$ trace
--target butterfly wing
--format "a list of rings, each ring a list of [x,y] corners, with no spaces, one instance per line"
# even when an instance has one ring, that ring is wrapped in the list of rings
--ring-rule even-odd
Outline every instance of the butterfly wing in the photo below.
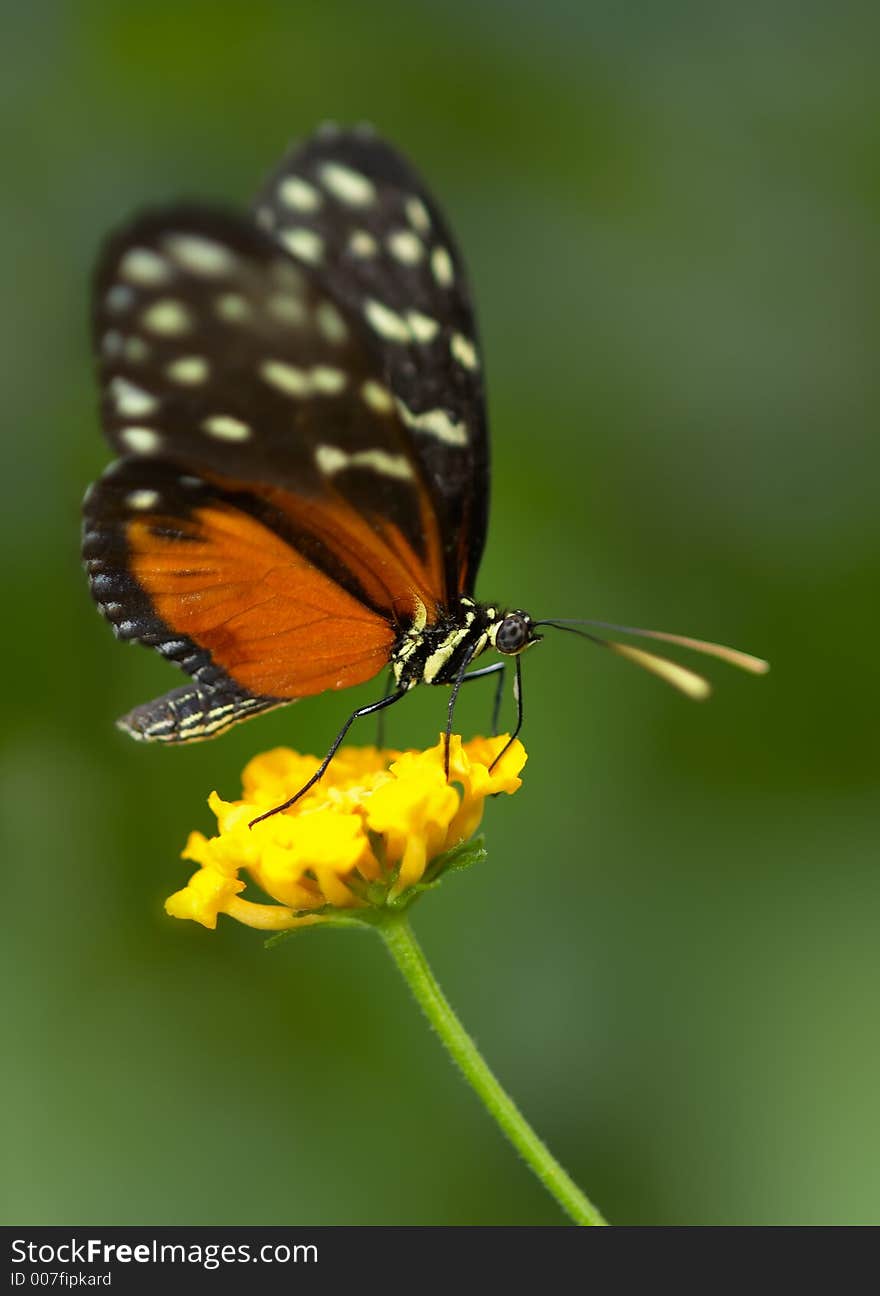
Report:
[[[327,689],[344,688],[370,678],[386,664],[395,633],[389,620],[328,575],[296,546],[297,515],[286,513],[287,494],[278,490],[273,500],[230,483],[225,485],[187,474],[168,461],[127,458],[117,462],[91,489],[86,499],[84,550],[94,596],[119,637],[154,647],[193,677],[194,685],[136,711],[120,723],[136,737],[168,741],[207,737],[259,710]],[[382,554],[376,545],[376,572]]]
[[[331,298],[361,322],[411,440],[434,504],[444,545],[445,583],[449,592],[472,594],[485,539],[488,516],[489,459],[482,368],[476,322],[464,263],[444,216],[415,169],[367,126],[344,131],[331,126],[321,129],[303,145],[293,150],[267,182],[255,206],[257,221],[283,246],[309,262]]]
[[[194,677],[195,690],[157,714],[136,714],[128,728],[138,736],[175,741],[206,736],[259,708],[371,677],[386,663],[398,629],[435,614],[446,596],[439,525],[420,464],[372,354],[359,341],[357,324],[271,239],[242,217],[179,207],[142,216],[110,241],[98,266],[94,320],[105,432],[124,457],[92,488],[86,500],[84,551],[95,599],[120,636],[154,646]]]
[[[91,490],[85,505],[85,553],[95,599],[119,636],[155,647],[193,677],[193,685],[137,710],[120,722],[136,736],[176,741],[208,736],[258,709],[369,678],[382,669],[399,630],[432,621],[472,586],[485,534],[487,461],[480,369],[464,270],[443,218],[410,167],[374,138],[355,132],[314,138],[275,178],[256,222],[223,212],[183,206],[146,213],[109,240],[98,263],[93,316],[105,433],[123,457]]]
[[[392,517],[422,569],[422,583],[445,599],[438,520],[408,433],[383,382],[380,364],[365,345],[361,323],[332,301],[310,273],[243,217],[197,209],[177,208],[145,215],[110,240],[98,265],[94,319],[104,428],[113,446],[126,455],[167,458],[201,473],[296,493],[308,499],[342,500],[377,526]]]

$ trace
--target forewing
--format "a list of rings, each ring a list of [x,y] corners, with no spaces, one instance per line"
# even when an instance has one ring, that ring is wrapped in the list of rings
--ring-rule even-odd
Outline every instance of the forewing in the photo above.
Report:
[[[144,214],[107,242],[96,275],[94,322],[105,432],[116,449],[134,460],[125,473],[133,482],[142,463],[145,490],[151,490],[150,463],[160,461],[176,465],[180,475],[287,493],[318,512],[333,509],[337,524],[321,543],[302,538],[309,554],[337,573],[346,560],[330,553],[337,537],[346,553],[352,547],[343,534],[343,517],[366,525],[375,533],[392,530],[407,548],[429,610],[446,599],[440,529],[424,472],[388,387],[362,318],[332,297],[304,256],[298,261],[246,218],[203,209],[179,207]],[[384,613],[404,623],[418,612],[416,601],[397,590],[393,570],[384,584],[398,596]]]
[[[367,127],[343,131],[329,126],[292,151],[265,186],[255,207],[258,223],[295,256],[307,260],[323,291],[363,329],[421,464],[440,520],[448,590],[471,594],[485,539],[488,509],[488,451],[481,356],[465,267],[446,220],[414,168]]]

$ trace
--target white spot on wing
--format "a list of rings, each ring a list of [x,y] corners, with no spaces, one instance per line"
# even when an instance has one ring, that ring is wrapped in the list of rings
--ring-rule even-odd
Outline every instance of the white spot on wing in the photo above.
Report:
[[[375,200],[376,194],[375,186],[369,179],[353,169],[336,162],[326,162],[320,169],[320,178],[325,188],[337,198],[348,205],[358,207],[369,205]]]
[[[155,397],[133,384],[123,377],[115,376],[110,383],[110,392],[119,414],[124,417],[137,417],[149,415],[156,409],[158,403]]]
[[[106,466],[101,475],[101,479],[112,478],[125,467],[125,459],[117,459]],[[152,435],[156,437],[158,444],[158,436],[153,431]],[[100,577],[95,577],[94,580],[105,579]],[[136,429],[126,429],[126,431],[134,430]],[[138,429],[143,430],[151,431],[149,429]]]
[[[105,299],[105,303],[108,310],[113,313],[120,313],[130,308],[134,303],[135,295],[132,289],[124,284],[116,284],[108,290]]]
[[[317,307],[316,318],[319,330],[327,341],[338,344],[345,342],[348,336],[348,328],[341,314],[331,302],[325,300]]]
[[[438,322],[432,318],[417,311],[409,311],[406,316],[407,322],[416,340],[421,343],[428,343],[434,338],[440,328]]]
[[[388,340],[400,343],[407,343],[413,340],[409,326],[403,318],[390,309],[374,299],[370,298],[365,302],[364,311],[367,321],[375,331]]]
[[[170,363],[166,369],[167,376],[173,381],[185,385],[196,385],[202,383],[207,379],[209,372],[209,367],[205,358],[195,355],[182,357]]]
[[[343,470],[349,465],[351,456],[345,451],[338,447],[327,445],[319,445],[316,449],[314,455],[315,462],[320,471],[329,476]]]
[[[413,475],[412,468],[405,456],[392,454],[380,449],[359,451],[350,453],[338,447],[329,445],[319,445],[315,451],[315,462],[320,471],[329,476],[341,471],[352,468],[367,468],[382,475],[408,481]]]
[[[266,310],[282,323],[294,326],[302,325],[306,319],[306,309],[302,300],[287,293],[276,293],[266,301]]]
[[[424,235],[430,230],[431,224],[429,213],[421,200],[415,196],[406,199],[405,208],[407,218],[415,230]]]
[[[470,340],[460,333],[454,332],[450,340],[450,350],[453,357],[465,368],[472,371],[478,368],[478,360],[475,346]]]
[[[119,275],[131,283],[146,286],[156,286],[166,283],[171,275],[170,267],[162,256],[150,248],[135,247],[127,250],[119,264]]]
[[[347,376],[343,370],[330,366],[316,366],[308,370],[303,369],[275,359],[270,359],[262,363],[259,368],[260,377],[283,394],[294,397],[337,394],[346,386]]]
[[[215,309],[219,317],[229,323],[238,323],[248,318],[251,312],[250,305],[244,297],[235,293],[227,293],[219,296],[215,302]]]
[[[419,238],[412,231],[402,229],[393,232],[387,239],[387,244],[392,256],[400,262],[407,265],[416,265],[424,255],[424,246]]]
[[[152,332],[162,335],[173,336],[187,332],[192,326],[192,318],[183,303],[172,298],[165,298],[152,303],[143,313],[141,317],[143,325]]]
[[[187,270],[196,274],[214,277],[228,273],[233,269],[236,259],[229,249],[217,242],[199,235],[185,234],[176,234],[166,239],[165,245],[177,263]]]
[[[111,358],[117,357],[123,352],[124,339],[122,334],[115,330],[110,330],[103,337],[101,343],[101,349],[103,354]]]
[[[226,415],[213,415],[203,421],[202,426],[208,434],[218,439],[236,442],[247,440],[251,435],[251,430],[247,424],[234,417]]]
[[[330,366],[316,366],[311,371],[311,382],[315,391],[324,394],[336,394],[345,387],[347,380],[345,373],[341,370]]]
[[[368,380],[361,386],[361,394],[366,404],[376,412],[384,414],[390,413],[394,407],[393,399],[390,393],[384,386],[373,380]]]
[[[157,450],[161,444],[161,436],[153,429],[141,426],[130,426],[121,430],[119,437],[124,446],[136,453],[146,454]]]
[[[270,359],[262,363],[259,371],[262,378],[271,385],[286,395],[295,396],[303,396],[308,394],[310,389],[309,379],[305,371],[280,361]]]
[[[435,280],[442,287],[450,287],[454,280],[454,270],[452,261],[449,253],[445,247],[439,246],[434,249],[431,258],[431,265]]]
[[[147,359],[149,355],[150,349],[146,342],[137,335],[131,335],[125,342],[123,349],[123,353],[127,361],[137,364]]]
[[[378,245],[375,238],[368,232],[364,230],[355,230],[351,235],[349,241],[349,249],[353,255],[363,259],[374,256],[378,250]]]
[[[467,425],[455,421],[443,408],[437,408],[420,413],[414,413],[398,398],[396,404],[401,417],[406,425],[415,430],[435,437],[446,444],[454,446],[465,446],[468,441]]]
[[[298,176],[285,177],[278,189],[279,200],[285,205],[296,210],[304,212],[314,212],[319,208],[322,202],[322,198],[318,190],[312,185]]]
[[[138,510],[149,510],[154,508],[159,502],[159,494],[155,490],[147,489],[141,489],[130,492],[126,497],[126,503],[130,508]]]
[[[312,264],[317,264],[322,259],[324,246],[322,238],[314,231],[305,227],[293,227],[281,231],[279,237],[288,250],[301,259]]]

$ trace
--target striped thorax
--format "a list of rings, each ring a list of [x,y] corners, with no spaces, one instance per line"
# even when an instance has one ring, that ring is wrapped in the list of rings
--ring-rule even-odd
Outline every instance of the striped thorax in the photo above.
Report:
[[[392,667],[397,687],[408,690],[419,684],[454,684],[466,667],[490,647],[505,655],[516,655],[542,637],[533,632],[531,618],[523,611],[503,612],[494,606],[480,604],[467,597],[462,597],[453,613],[446,614],[428,626],[420,615],[396,642],[392,657]]]

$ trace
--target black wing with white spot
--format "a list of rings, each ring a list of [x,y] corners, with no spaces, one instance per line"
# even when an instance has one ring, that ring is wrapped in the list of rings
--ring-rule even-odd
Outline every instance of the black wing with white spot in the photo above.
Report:
[[[96,274],[94,324],[104,427],[111,442],[120,453],[164,458],[203,473],[283,488],[312,498],[333,490],[365,513],[393,514],[415,550],[423,553],[427,538],[417,496],[425,490],[410,438],[386,386],[362,321],[329,297],[312,273],[245,217],[197,208],[173,208],[145,214],[107,241]]]
[[[265,186],[255,206],[256,220],[280,245],[309,266],[322,290],[366,332],[380,368],[382,384],[391,390],[434,499],[444,543],[448,588],[471,594],[485,539],[488,513],[488,449],[482,371],[476,323],[464,265],[446,220],[414,168],[369,128],[346,130],[326,126],[289,155]]]

